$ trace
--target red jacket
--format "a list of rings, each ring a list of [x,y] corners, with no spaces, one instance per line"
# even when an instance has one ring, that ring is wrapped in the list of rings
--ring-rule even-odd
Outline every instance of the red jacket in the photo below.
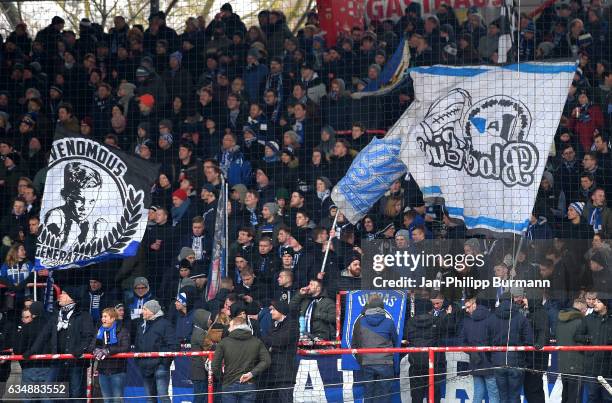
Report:
[[[572,116],[569,122],[568,128],[574,131],[578,136],[578,138],[584,150],[590,150],[593,143],[593,133],[595,129],[602,131],[605,122],[603,114],[599,106],[595,105],[591,105],[588,109],[591,118],[586,121],[581,121],[574,117],[574,112],[572,109]]]

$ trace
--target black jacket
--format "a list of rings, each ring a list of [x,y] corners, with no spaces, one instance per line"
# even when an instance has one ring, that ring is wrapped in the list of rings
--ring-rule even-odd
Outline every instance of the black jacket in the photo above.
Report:
[[[39,316],[35,318],[30,323],[21,325],[17,332],[15,342],[13,346],[13,350],[14,354],[23,354],[27,356],[31,355],[31,349],[37,337],[43,330],[46,324],[46,318]],[[44,361],[29,361],[20,361],[21,369],[47,366]]]
[[[68,328],[64,330],[66,339],[65,351],[60,351],[60,346],[59,333],[57,327],[60,313],[57,311],[51,314],[51,318],[47,321],[46,325],[35,341],[29,352],[31,354],[40,354],[49,353],[53,354],[64,353],[72,354],[77,357],[87,352],[91,352],[90,347],[91,342],[95,334],[95,330],[93,324],[93,320],[88,312],[80,310],[77,306],[68,323]],[[83,361],[82,365],[86,364]]]
[[[135,352],[178,351],[178,345],[174,329],[170,322],[165,317],[160,317],[148,321],[140,321],[140,325],[137,328],[135,347]],[[137,360],[137,364],[140,368],[142,375],[146,377],[153,376],[158,366],[162,365],[169,368],[173,358],[147,358]],[[146,326],[142,325],[146,322]]]
[[[574,340],[578,343],[582,344],[599,345],[607,345],[612,343],[612,313],[609,312],[605,315],[600,315],[594,312],[588,315],[577,330]],[[585,351],[584,372],[586,375],[609,377],[612,373],[612,357],[610,351]]]
[[[530,309],[527,315],[527,319],[533,331],[533,335],[534,345],[539,346],[544,346],[550,344],[550,327],[547,313],[542,305],[539,304]],[[528,352],[526,355],[526,367],[542,371],[546,371],[548,367],[548,363],[549,353],[538,351],[533,352]],[[535,305],[535,301],[530,301],[530,305]]]
[[[289,385],[293,386],[295,382],[296,370],[296,363],[295,356],[297,353],[297,342],[299,338],[299,327],[296,320],[286,317],[284,320],[273,325],[267,335],[262,338],[264,343],[270,352],[271,364],[267,371],[262,374],[261,379],[266,380],[268,385]]]

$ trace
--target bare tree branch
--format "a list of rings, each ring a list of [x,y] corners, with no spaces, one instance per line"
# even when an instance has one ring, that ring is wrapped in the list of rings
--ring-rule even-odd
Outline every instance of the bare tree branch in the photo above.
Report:
[[[171,1],[168,5],[165,10],[165,14],[168,15],[174,7],[178,1],[179,0],[171,0]]]

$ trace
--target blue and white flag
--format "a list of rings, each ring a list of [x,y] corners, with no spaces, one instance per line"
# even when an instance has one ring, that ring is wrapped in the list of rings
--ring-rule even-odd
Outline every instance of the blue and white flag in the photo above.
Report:
[[[351,97],[355,99],[359,99],[366,96],[374,96],[387,94],[399,86],[408,76],[410,61],[410,50],[408,42],[403,36],[395,52],[385,65],[378,79],[374,81],[370,81],[364,90],[361,92],[352,93]]]
[[[50,154],[41,211],[41,226],[37,244],[35,268],[61,269],[85,266],[113,258],[121,258],[135,255],[146,230],[151,188],[159,170],[159,166],[86,138],[66,137],[54,141]]]
[[[364,314],[365,307],[369,299],[370,295],[377,295],[382,298],[385,306],[385,312],[387,317],[393,320],[396,325],[396,329],[398,337],[396,347],[400,347],[403,334],[404,323],[406,311],[406,306],[407,294],[403,291],[394,291],[390,290],[378,291],[368,291],[360,290],[358,291],[351,291],[346,295],[345,310],[345,316],[341,344],[341,348],[351,348],[352,337],[355,324]],[[360,367],[353,355],[342,354],[342,370],[359,370]]]
[[[209,279],[207,293],[207,301],[213,300],[221,287],[221,279],[227,275],[226,259],[227,247],[227,220],[227,205],[226,184],[223,174],[222,177],[221,190],[217,204],[214,231],[212,254],[209,271]]]
[[[406,167],[399,157],[401,145],[401,138],[388,138],[380,139],[374,138],[355,158],[346,174],[333,189],[331,197],[334,202],[350,222],[354,224],[363,218],[374,204],[381,198],[395,180],[406,174]]]
[[[437,66],[412,69],[411,75],[414,82],[415,100],[386,136],[402,140],[401,158],[427,198],[442,197],[450,216],[463,220],[468,228],[497,232],[522,233],[527,227],[547,158],[561,115],[575,70],[575,63],[524,63],[517,65],[464,68]]]

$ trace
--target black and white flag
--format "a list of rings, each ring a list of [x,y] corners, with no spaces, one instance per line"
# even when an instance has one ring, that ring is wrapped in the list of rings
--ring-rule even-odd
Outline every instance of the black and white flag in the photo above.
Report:
[[[147,222],[147,210],[150,205],[150,190],[160,167],[89,139],[72,137],[66,137],[54,141],[50,155],[41,212],[41,224],[36,253],[36,268],[62,269],[89,265],[109,259],[135,255],[144,234]]]

